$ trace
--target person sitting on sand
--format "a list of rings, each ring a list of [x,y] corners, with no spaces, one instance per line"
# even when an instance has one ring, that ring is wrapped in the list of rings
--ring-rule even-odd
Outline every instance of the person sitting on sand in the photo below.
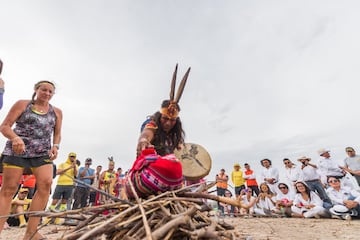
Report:
[[[334,205],[333,207],[329,209],[330,213],[334,216],[339,216],[343,219],[348,219],[352,217],[359,217],[360,207],[360,193],[357,191],[350,188],[346,186],[341,186],[340,180],[335,177],[329,177],[327,181],[330,187],[327,189],[327,193],[331,200]]]
[[[240,196],[239,197],[242,204],[242,206],[240,209],[240,214],[254,214],[254,208],[256,201],[256,197],[252,196],[252,189],[250,188],[246,188],[240,192]]]
[[[289,186],[287,184],[283,183],[279,183],[278,187],[280,191],[276,196],[276,204],[275,202],[276,208],[275,213],[284,214],[287,216],[291,216],[291,207],[293,204],[294,197],[295,197],[293,192],[289,190]]]
[[[313,218],[311,217],[319,218],[323,216],[326,216],[326,210],[323,206],[323,202],[320,198],[315,192],[311,191],[309,187],[303,182],[300,181],[295,184],[296,192],[296,194],[294,200],[293,205],[291,208],[292,212],[291,216],[293,217],[308,218]]]
[[[28,196],[29,190],[26,188],[20,188],[18,192],[18,194],[16,198],[12,200],[11,205],[11,210],[10,214],[16,214],[23,213],[27,211],[31,203],[31,199],[27,199],[27,194]],[[18,226],[21,228],[26,226],[27,224],[27,218],[24,214],[22,214],[13,217],[9,217],[6,222],[11,226]]]
[[[237,214],[237,208],[236,208],[232,205],[225,203],[220,203],[224,210],[224,213],[225,215],[233,217],[236,212]],[[228,190],[226,190],[225,193],[225,197],[230,198],[234,197],[233,196],[232,193]]]
[[[271,215],[272,211],[276,210],[275,209],[275,195],[270,189],[270,188],[266,182],[260,184],[260,193],[258,197],[256,199],[256,204],[254,210],[255,214],[262,215]]]

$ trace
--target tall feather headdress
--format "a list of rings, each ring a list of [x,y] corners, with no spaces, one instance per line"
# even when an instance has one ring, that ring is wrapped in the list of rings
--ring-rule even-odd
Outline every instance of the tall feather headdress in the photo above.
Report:
[[[182,79],[178,88],[178,90],[175,97],[175,93],[176,81],[177,76],[178,64],[176,64],[175,71],[174,71],[171,83],[170,96],[170,104],[166,107],[162,107],[160,111],[161,113],[162,114],[167,116],[172,119],[176,119],[178,116],[180,110],[178,106],[178,104],[184,90],[188,76],[190,72],[191,68],[189,67]]]

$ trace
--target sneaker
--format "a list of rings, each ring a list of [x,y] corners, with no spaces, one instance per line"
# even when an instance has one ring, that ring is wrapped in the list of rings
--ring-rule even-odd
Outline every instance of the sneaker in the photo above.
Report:
[[[358,216],[358,211],[355,209],[351,209],[350,214],[350,216],[355,216],[353,217]]]
[[[27,223],[22,223],[24,224],[20,224],[19,227],[19,228],[23,228],[27,226]]]
[[[55,218],[54,224],[57,225],[62,225],[63,223],[63,219],[61,218]]]

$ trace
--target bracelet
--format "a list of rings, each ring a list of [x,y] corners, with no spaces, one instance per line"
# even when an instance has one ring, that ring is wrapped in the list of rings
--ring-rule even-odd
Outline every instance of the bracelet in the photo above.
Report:
[[[53,147],[56,147],[59,151],[60,145],[58,144],[53,144]]]

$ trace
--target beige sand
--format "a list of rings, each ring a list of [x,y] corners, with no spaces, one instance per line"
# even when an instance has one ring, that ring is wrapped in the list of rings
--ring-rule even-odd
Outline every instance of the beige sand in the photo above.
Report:
[[[234,233],[237,239],[258,240],[266,239],[269,240],[276,240],[281,239],[286,240],[290,239],[294,240],[299,239],[303,240],[312,239],[310,240],[324,239],[328,240],[335,239],[359,239],[360,220],[355,220],[349,221],[334,219],[306,219],[284,218],[238,218],[225,217],[225,221],[235,227]],[[66,226],[59,226],[51,225],[40,230],[41,233],[51,239],[60,239]],[[5,230],[1,233],[0,240],[16,240],[21,239],[25,229],[14,227],[10,229]],[[61,231],[57,233],[52,233],[52,231],[57,228]]]

